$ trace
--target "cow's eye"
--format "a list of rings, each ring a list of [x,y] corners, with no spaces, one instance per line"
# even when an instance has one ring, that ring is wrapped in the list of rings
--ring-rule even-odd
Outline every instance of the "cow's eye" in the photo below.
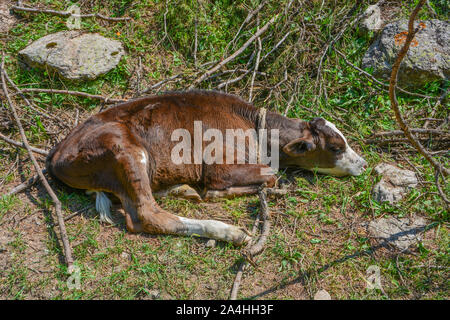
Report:
[[[343,153],[344,151],[343,149],[332,146],[328,148],[330,149],[330,151],[334,152],[332,153],[338,154],[338,155]]]

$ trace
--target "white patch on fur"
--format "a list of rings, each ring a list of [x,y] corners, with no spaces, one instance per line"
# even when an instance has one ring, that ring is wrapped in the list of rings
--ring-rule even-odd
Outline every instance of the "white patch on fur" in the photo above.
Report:
[[[317,168],[316,170],[321,173],[335,175],[337,176],[352,175],[356,176],[361,174],[364,170],[364,166],[367,164],[365,160],[358,155],[348,144],[347,140],[341,132],[342,131],[338,130],[334,124],[326,120],[326,125],[340,135],[345,142],[346,146],[346,150],[342,156],[341,159],[337,160],[334,168]]]
[[[96,209],[97,211],[100,215],[100,220],[107,223],[114,224],[111,213],[110,208],[111,210],[111,204],[112,204],[110,200],[104,192],[96,192]]]
[[[147,158],[146,154],[142,149],[141,151],[141,157],[142,157],[140,161],[142,164],[146,165],[147,163]]]
[[[251,239],[244,231],[239,228],[219,221],[213,220],[201,220],[179,217],[185,228],[184,235],[193,235],[210,238],[230,242],[237,244],[241,244],[246,243]]]

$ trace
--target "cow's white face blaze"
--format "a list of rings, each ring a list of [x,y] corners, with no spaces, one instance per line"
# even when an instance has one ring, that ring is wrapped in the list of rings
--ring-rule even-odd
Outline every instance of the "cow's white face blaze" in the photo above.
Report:
[[[334,124],[321,118],[315,118],[309,122],[303,130],[301,138],[294,139],[283,147],[283,152],[288,156],[283,162],[288,165],[293,165],[326,174],[338,176],[354,175],[355,176],[360,175],[364,170],[367,162],[355,152],[349,145],[343,134],[338,130]]]
[[[335,161],[335,167],[331,168],[317,168],[316,170],[319,172],[332,175],[339,176],[351,175],[356,176],[360,175],[365,169],[367,162],[354,151],[349,145],[346,138],[344,136],[336,127],[332,122],[326,121],[326,125],[340,135],[345,142],[346,149],[342,154],[342,156]]]

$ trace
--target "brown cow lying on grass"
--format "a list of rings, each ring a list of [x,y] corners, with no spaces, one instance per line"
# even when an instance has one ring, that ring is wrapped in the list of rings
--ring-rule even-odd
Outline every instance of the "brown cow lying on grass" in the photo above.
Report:
[[[163,190],[173,185],[186,184],[203,191],[203,197],[207,199],[210,194],[237,195],[256,193],[259,185],[266,183],[271,188],[276,180],[275,174],[267,174],[262,171],[270,168],[268,164],[238,162],[233,152],[232,161],[205,161],[206,157],[199,156],[196,135],[204,133],[209,129],[214,129],[216,134],[232,129],[255,129],[258,125],[260,111],[236,96],[217,92],[189,91],[141,98],[120,104],[93,116],[77,127],[63,140],[52,149],[47,159],[47,169],[54,176],[71,187],[96,191],[96,207],[103,220],[109,220],[111,203],[104,192],[112,193],[119,198],[125,211],[127,229],[132,232],[145,232],[157,234],[197,235],[231,242],[240,245],[249,241],[250,237],[243,229],[213,220],[195,220],[176,216],[160,208],[151,193]],[[359,175],[367,163],[351,149],[342,133],[332,123],[320,118],[307,122],[297,119],[290,119],[268,111],[265,117],[265,127],[268,132],[277,132],[278,138],[276,143],[280,166],[294,166],[334,175]],[[179,142],[173,140],[173,133],[180,129],[178,138],[187,135],[181,163],[178,152],[174,152]],[[209,155],[221,160],[227,152],[217,149]],[[275,141],[276,134],[267,134],[267,149]],[[199,141],[202,148],[207,147],[204,139]],[[194,140],[194,149],[189,145]],[[245,156],[248,161],[249,155],[248,151]],[[233,139],[232,149],[236,147]]]

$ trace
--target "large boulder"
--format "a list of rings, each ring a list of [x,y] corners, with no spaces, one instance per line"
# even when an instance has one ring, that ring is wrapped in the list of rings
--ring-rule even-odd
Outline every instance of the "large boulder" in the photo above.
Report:
[[[404,218],[388,217],[390,218],[383,218],[372,221],[368,224],[368,231],[371,236],[385,243],[388,243],[401,250],[406,250],[412,245],[422,240],[422,235],[426,228],[427,223],[426,220],[420,217]]]
[[[398,78],[398,82],[400,86],[418,88],[429,82],[440,79],[448,79],[450,74],[450,25],[447,21],[433,20],[415,22],[415,27],[419,26],[420,30],[416,35],[411,44],[407,54],[404,58],[400,67]],[[396,58],[399,51],[405,42],[408,28],[406,19],[387,24],[379,36],[367,51],[362,60],[362,68],[373,68],[373,75],[380,78],[388,80],[392,70],[392,66]]]
[[[64,78],[76,80],[81,79],[94,79],[100,75],[106,73],[115,67],[119,62],[124,52],[122,45],[119,41],[108,39],[98,34],[88,33],[83,33],[80,31],[63,31],[57,33],[51,34],[37,40],[24,49],[19,52],[19,58],[28,66],[41,68],[55,70]]]
[[[400,201],[409,190],[417,186],[418,181],[415,173],[409,170],[404,170],[385,163],[382,163],[374,168],[374,172],[383,177],[381,179],[373,188],[373,197],[376,201],[393,203]]]

